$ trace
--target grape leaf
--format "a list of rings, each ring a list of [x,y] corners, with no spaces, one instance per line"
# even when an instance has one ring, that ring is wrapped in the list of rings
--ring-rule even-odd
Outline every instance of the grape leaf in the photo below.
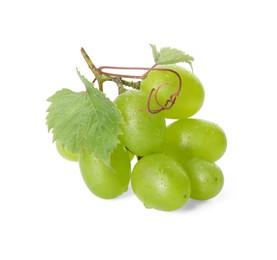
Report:
[[[46,120],[48,127],[48,131],[52,130],[53,136],[53,141],[59,140],[65,148],[74,153],[93,152],[95,156],[102,160],[108,165],[110,165],[110,156],[112,152],[116,147],[119,142],[118,136],[122,133],[119,126],[122,120],[121,114],[113,102],[109,99],[101,92],[94,87],[93,84],[78,72],[80,78],[86,86],[86,91],[80,92],[75,92],[68,89],[63,89],[57,92],[47,100],[52,103],[47,110],[48,114]]]
[[[159,65],[173,64],[181,62],[184,62],[189,64],[192,70],[193,70],[192,65],[192,61],[194,61],[194,58],[180,50],[174,48],[166,47],[160,49],[160,51],[159,52],[154,44],[150,44],[151,48],[152,48],[152,52],[155,63]]]
[[[151,48],[152,48],[152,52],[155,63],[158,64],[160,54],[157,50],[156,45],[152,44],[150,44]]]

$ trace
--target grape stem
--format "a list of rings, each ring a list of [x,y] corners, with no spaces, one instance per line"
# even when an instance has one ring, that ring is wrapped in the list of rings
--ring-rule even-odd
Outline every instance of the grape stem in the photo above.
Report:
[[[117,84],[119,93],[122,93],[124,89],[123,85],[124,86],[128,86],[131,87],[135,89],[139,89],[140,87],[140,81],[138,82],[132,82],[124,80],[118,75],[114,76],[114,75],[108,73],[104,73],[101,71],[101,67],[99,68],[96,67],[84,49],[85,48],[81,48],[81,53],[83,56],[89,68],[92,72],[94,74],[95,78],[93,81],[93,84],[96,80],[98,82],[99,90],[99,91],[103,92],[103,83],[107,81],[111,81]]]
[[[178,89],[175,93],[171,94],[169,98],[164,105],[158,100],[158,93],[163,86],[167,85],[166,82],[161,84],[156,88],[152,88],[148,97],[147,108],[149,113],[155,114],[160,112],[163,110],[167,110],[171,108],[174,104],[182,88],[182,81],[181,77],[178,72],[174,70],[166,68],[160,68],[155,67],[159,64],[154,64],[151,68],[145,67],[129,67],[107,66],[102,66],[98,68],[96,67],[84,49],[85,48],[81,48],[81,52],[85,60],[95,77],[93,82],[98,81],[99,91],[103,92],[103,83],[106,81],[111,81],[116,83],[118,87],[118,93],[121,94],[126,91],[125,86],[131,87],[135,89],[140,89],[141,80],[135,82],[126,80],[121,78],[129,78],[138,79],[142,80],[146,78],[150,72],[154,70],[157,71],[165,71],[173,73],[177,76],[179,83]],[[106,69],[113,70],[147,70],[143,75],[134,75],[105,72],[102,70],[108,70]],[[156,109],[151,109],[151,105],[152,95],[156,103],[160,108]]]

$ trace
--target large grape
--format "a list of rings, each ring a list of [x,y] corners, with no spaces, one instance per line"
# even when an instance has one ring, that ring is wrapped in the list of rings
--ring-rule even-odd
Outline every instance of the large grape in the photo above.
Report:
[[[92,154],[84,154],[80,155],[79,162],[81,172],[84,180],[86,184],[90,191],[100,198],[107,199],[115,198],[124,192],[128,190],[128,186],[130,179],[130,170],[131,172],[130,159],[128,153],[122,145],[118,145],[118,146],[112,154],[111,157],[111,167],[107,166],[103,161],[97,158]]]
[[[190,181],[185,171],[175,160],[168,156],[163,154],[153,154],[141,158],[134,167],[131,176],[131,182],[132,188],[137,197],[144,203],[145,207],[150,208],[167,211],[175,210],[183,206],[189,199],[191,190]]]
[[[165,144],[163,148],[163,152],[170,155],[182,164],[189,159],[193,157],[200,157],[200,158],[215,162],[224,154],[227,146],[227,141],[226,136],[223,130],[216,124],[209,121],[198,119],[184,119],[178,120],[174,122],[167,127],[166,134],[166,139]]]
[[[184,167],[190,179],[191,185],[191,198],[198,200],[205,200],[210,199],[214,197],[222,190],[224,182],[224,178],[223,174],[221,170],[215,163],[205,160],[198,158],[193,158],[185,163]]]
[[[182,67],[175,65],[163,65],[156,68],[167,68],[175,71],[181,76],[182,82],[182,88],[180,93],[176,100],[175,104],[168,110],[164,110],[162,113],[166,118],[179,119],[183,118],[187,118],[195,114],[201,107],[204,101],[204,89],[201,82],[194,74]],[[179,82],[178,78],[174,73],[167,71],[162,71],[152,70],[148,75],[141,83],[141,90],[145,92],[149,95],[150,91],[154,88],[157,89],[160,85],[164,84],[159,90],[157,96],[158,100],[163,106],[173,93],[177,92],[179,86]],[[160,108],[154,99],[154,95],[153,94],[152,103],[153,108]]]
[[[165,119],[159,114],[152,114],[147,111],[147,95],[143,92],[134,90],[130,90],[118,96],[114,101],[116,105],[121,112],[123,116],[124,121],[121,126],[123,133],[121,139],[130,152],[136,155],[143,156],[156,152],[160,150],[164,142],[165,138],[165,132],[166,126]]]
[[[57,150],[62,157],[68,160],[76,162],[78,161],[79,155],[78,153],[73,153],[69,151],[64,147],[61,144],[57,139],[56,144],[56,146]]]

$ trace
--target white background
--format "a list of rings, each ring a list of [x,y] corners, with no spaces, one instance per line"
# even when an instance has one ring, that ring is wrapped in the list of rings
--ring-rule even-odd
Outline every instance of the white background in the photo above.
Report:
[[[191,259],[276,259],[276,235],[277,231],[276,196],[277,171],[276,162],[276,97],[276,68],[277,52],[276,27],[277,23],[275,1],[264,0],[260,1],[129,1],[57,1],[13,1],[1,1],[0,8],[0,85],[1,89],[0,102],[0,153],[0,259]],[[45,123],[47,104],[46,99],[56,91],[64,87],[81,92],[83,86],[76,73],[76,66],[91,80],[92,76],[80,53],[80,46],[84,47],[97,66],[104,65],[131,66],[151,66],[153,61],[148,43],[155,43],[159,47],[169,46],[181,49],[195,57],[194,70],[205,86],[206,98],[201,111],[195,116],[218,123],[225,131],[228,138],[228,150],[218,164],[225,174],[225,185],[221,194],[212,200],[204,202],[191,201],[180,210],[173,212],[164,212],[146,209],[131,191],[114,200],[104,200],[97,198],[89,192],[82,180],[77,164],[63,160],[57,153]],[[105,88],[109,96],[114,87],[110,86]]]

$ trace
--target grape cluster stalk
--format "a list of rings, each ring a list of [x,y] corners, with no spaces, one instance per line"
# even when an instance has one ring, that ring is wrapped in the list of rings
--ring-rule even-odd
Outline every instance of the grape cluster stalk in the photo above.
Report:
[[[151,68],[145,67],[130,67],[108,66],[102,66],[97,69],[89,57],[84,48],[81,48],[81,52],[87,63],[89,67],[92,71],[95,76],[93,82],[98,81],[99,86],[101,86],[99,90],[103,91],[102,85],[104,81],[112,81],[117,84],[119,89],[119,93],[121,93],[120,90],[124,85],[129,86],[139,90],[140,82],[129,82],[121,78],[128,78],[144,80],[151,71],[166,71],[175,74],[179,82],[177,91],[169,96],[165,103],[166,104],[161,104],[158,98],[158,93],[163,86],[167,84],[166,82],[162,83],[158,86],[151,89],[148,99],[147,106],[148,112],[153,114],[158,113],[164,110],[169,109],[173,106],[182,88],[182,80],[178,72],[174,70],[166,68],[157,68],[155,63]],[[108,69],[111,70],[144,70],[147,72],[140,76],[125,74],[112,73],[103,71]],[[156,103],[161,108],[157,109],[151,109],[151,99],[153,95],[154,96]]]

